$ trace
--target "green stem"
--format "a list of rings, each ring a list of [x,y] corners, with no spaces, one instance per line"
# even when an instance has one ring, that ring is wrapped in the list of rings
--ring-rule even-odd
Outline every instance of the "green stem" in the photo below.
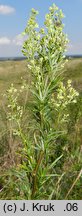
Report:
[[[38,158],[37,164],[34,170],[32,175],[33,177],[33,185],[32,194],[32,198],[33,198],[36,192],[37,188],[37,176],[38,170],[43,158],[44,153],[45,152],[41,151]]]

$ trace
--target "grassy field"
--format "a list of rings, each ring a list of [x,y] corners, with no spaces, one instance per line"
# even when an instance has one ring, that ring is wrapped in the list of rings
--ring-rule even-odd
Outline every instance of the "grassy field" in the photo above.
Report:
[[[65,75],[67,79],[71,79],[73,82],[74,87],[80,92],[82,92],[82,58],[73,58],[75,59],[70,59],[66,65]]]
[[[73,87],[77,90],[79,91],[80,95],[77,105],[73,105],[70,110],[70,122],[68,128],[68,136],[63,138],[60,142],[61,145],[62,143],[62,148],[60,144],[57,151],[61,152],[63,151],[66,156],[66,160],[63,162],[62,171],[62,172],[66,172],[65,180],[62,181],[61,185],[61,189],[62,191],[64,187],[64,192],[63,192],[62,193],[62,198],[60,195],[60,199],[64,199],[67,192],[67,188],[70,188],[73,183],[75,182],[81,168],[82,162],[82,110],[82,62],[82,58],[77,58],[79,59],[74,58],[76,59],[70,59],[66,65],[64,71],[65,80],[71,79],[73,82]],[[30,75],[28,70],[27,69],[27,64],[26,60],[22,60],[24,61],[1,61],[0,64],[0,147],[1,167],[3,163],[3,169],[5,170],[6,166],[8,168],[10,163],[10,165],[12,165],[11,160],[11,158],[7,157],[7,148],[6,148],[8,140],[7,139],[7,135],[6,130],[8,129],[6,126],[5,115],[5,111],[6,107],[4,106],[5,102],[5,100],[3,96],[2,96],[7,90],[11,84],[12,83],[19,89],[21,85],[21,77],[25,79],[29,82],[30,78]],[[69,197],[69,199],[81,199],[82,197],[82,178],[80,178],[74,189]],[[15,152],[15,147],[20,144],[15,141],[13,147],[12,146],[13,156]],[[78,121],[78,114],[79,112],[80,117]],[[10,198],[11,200],[11,197],[7,197]],[[1,169],[2,171],[2,166]]]
[[[16,86],[19,86],[21,82],[21,77],[24,76],[22,77],[26,78],[26,61],[0,61],[0,90],[1,94],[0,95],[0,99],[2,98],[1,96],[9,87],[11,83],[15,83]]]
[[[3,113],[2,109],[4,108],[5,100],[3,96],[4,92],[5,94],[7,90],[10,86],[12,82],[14,84],[16,88],[20,89],[21,83],[21,77],[29,82],[30,76],[29,72],[27,68],[27,64],[26,60],[21,60],[23,61],[0,61],[0,112]],[[80,95],[82,92],[82,58],[74,58],[76,59],[71,59],[67,62],[65,67],[64,70],[64,74],[65,80],[70,79],[72,79],[72,84],[75,89],[79,91]],[[4,122],[2,119],[0,128],[1,128],[4,123]],[[1,132],[2,130],[0,129],[0,130]]]
[[[22,60],[24,61],[0,61],[0,101],[2,98],[2,94],[5,93],[8,88],[12,82],[13,83],[14,83],[17,88],[17,86],[19,87],[21,83],[21,77],[25,78],[23,79],[28,79],[28,75],[27,66],[26,60]],[[79,91],[81,92],[82,90],[82,58],[78,58],[77,60],[76,58],[74,59],[69,60],[67,64],[66,65],[64,73],[64,75],[66,78],[67,79],[72,79],[74,87]]]

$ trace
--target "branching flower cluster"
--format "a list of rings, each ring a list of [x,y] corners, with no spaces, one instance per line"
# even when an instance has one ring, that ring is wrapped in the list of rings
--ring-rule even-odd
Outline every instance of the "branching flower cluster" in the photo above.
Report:
[[[59,85],[59,86],[56,93],[52,94],[51,100],[50,102],[53,108],[53,109],[57,111],[56,115],[60,116],[62,118],[59,118],[60,123],[63,122],[63,123],[68,121],[69,119],[69,113],[68,109],[69,105],[73,103],[77,103],[77,98],[79,95],[79,94],[72,86],[72,81],[70,80],[68,80],[67,83],[66,87],[63,83],[64,82],[60,82]]]
[[[9,121],[15,121],[20,122],[20,120],[22,116],[23,112],[23,108],[19,105],[18,104],[18,100],[19,94],[17,90],[12,83],[11,86],[9,89],[8,91],[7,89],[7,96],[8,102],[8,106],[7,106],[9,110],[7,114],[7,117]]]

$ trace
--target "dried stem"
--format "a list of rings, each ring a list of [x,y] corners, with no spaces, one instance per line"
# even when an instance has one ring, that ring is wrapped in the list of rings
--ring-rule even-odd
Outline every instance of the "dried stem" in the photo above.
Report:
[[[69,190],[65,198],[66,200],[67,198],[71,192],[77,182],[81,176],[82,174],[82,169],[81,169],[77,177]]]

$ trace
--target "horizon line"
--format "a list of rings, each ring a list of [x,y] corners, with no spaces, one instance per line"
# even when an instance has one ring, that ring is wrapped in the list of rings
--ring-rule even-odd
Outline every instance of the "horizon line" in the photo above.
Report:
[[[25,57],[21,55],[19,56],[1,56],[0,59],[3,58],[28,58],[26,57]],[[64,56],[82,56],[82,54],[67,54]]]

